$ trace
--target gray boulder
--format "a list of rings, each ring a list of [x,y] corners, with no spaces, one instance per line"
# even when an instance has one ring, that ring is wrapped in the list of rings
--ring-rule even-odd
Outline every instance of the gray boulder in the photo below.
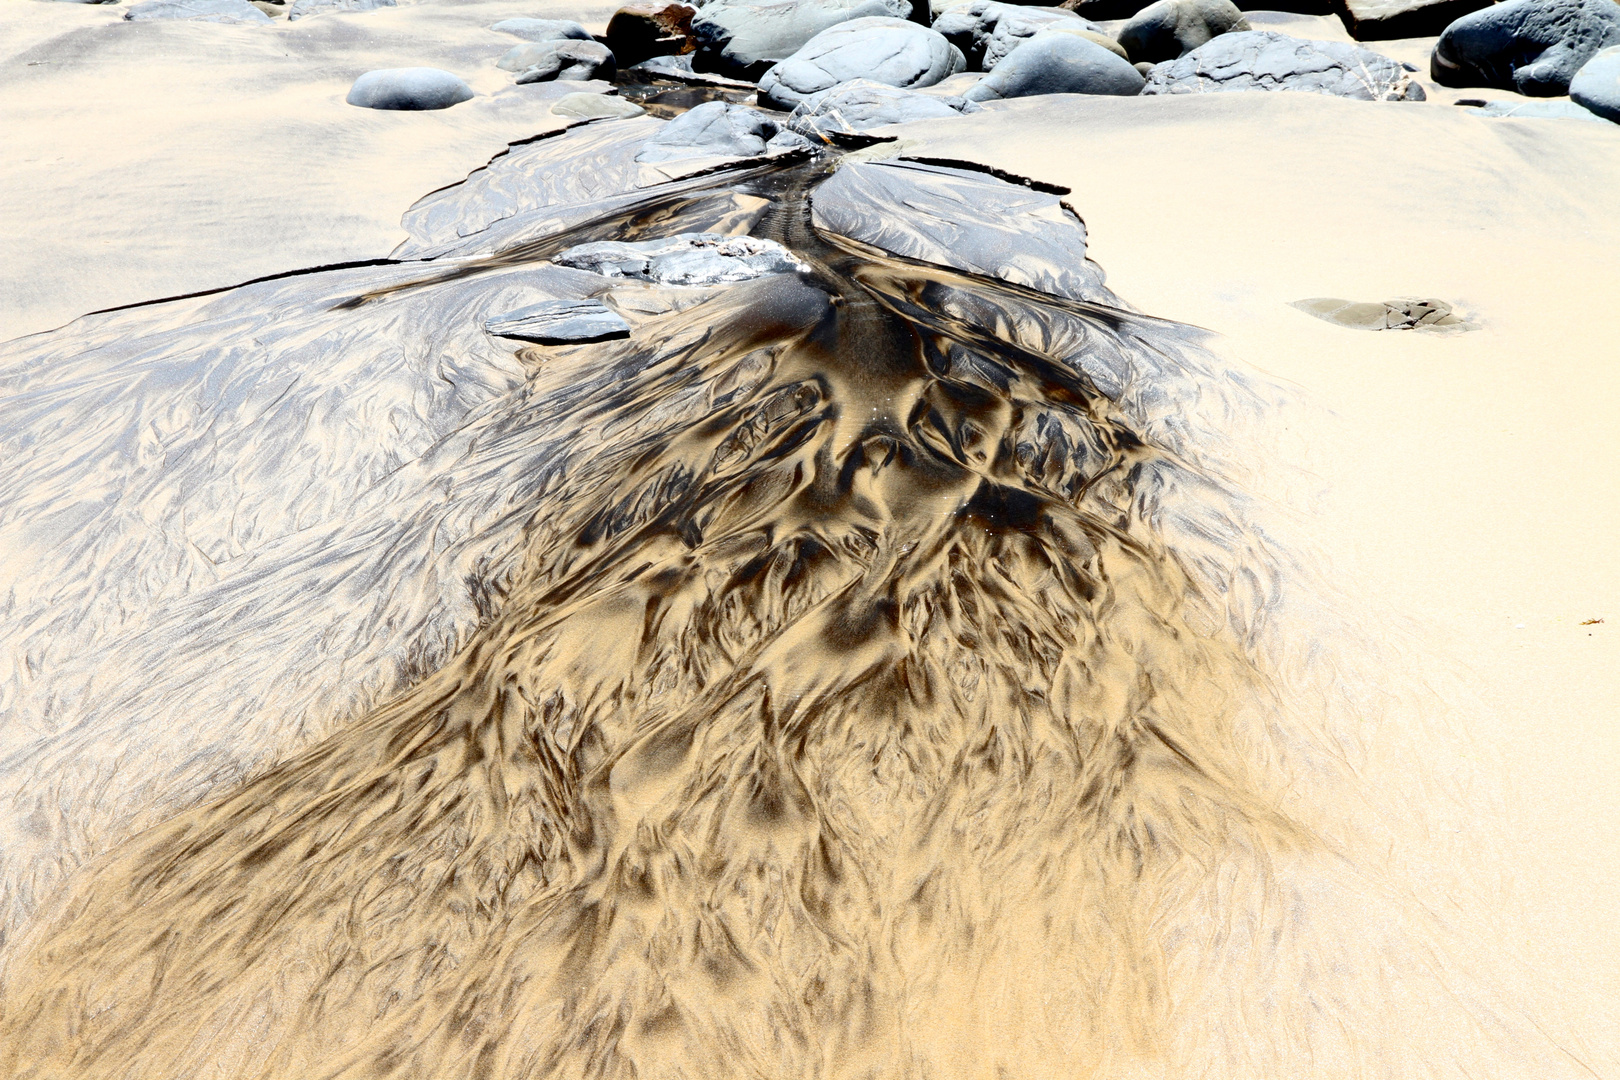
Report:
[[[857,79],[811,95],[800,101],[789,117],[788,124],[791,129],[823,144],[835,136],[852,135],[882,126],[916,120],[953,117],[963,113],[979,111],[979,106],[960,97],[943,97],[918,93],[864,79]]]
[[[530,305],[493,317],[485,322],[484,329],[491,335],[545,344],[567,344],[595,342],[628,336],[631,327],[620,316],[598,300],[549,300]]]
[[[1337,13],[1348,32],[1358,40],[1377,40],[1438,35],[1455,19],[1489,5],[1495,0],[1338,0]]]
[[[146,0],[132,6],[123,16],[128,21],[169,20],[194,21],[229,24],[269,24],[273,19],[246,0]]]
[[[572,247],[553,257],[553,263],[614,278],[642,280],[667,285],[706,286],[750,280],[771,274],[799,272],[810,269],[788,249],[772,241],[746,236],[730,236],[708,233],[689,233],[663,239],[634,242],[604,241]]]
[[[1224,33],[1251,30],[1250,25],[1231,0],[1158,0],[1131,18],[1119,31],[1118,40],[1131,61],[1157,63],[1175,59]]]
[[[759,103],[789,111],[807,96],[859,77],[902,88],[931,86],[965,69],[963,55],[940,34],[912,22],[886,17],[868,17],[845,22],[818,34],[792,56],[769,69],[759,81]]]
[[[1611,0],[1511,0],[1456,19],[1440,36],[1431,55],[1431,76],[1442,85],[1456,87],[1485,86],[1517,91],[1527,96],[1546,97],[1564,95],[1574,74],[1601,49],[1620,44],[1620,5]]]
[[[1049,94],[1082,94],[1132,96],[1142,92],[1144,78],[1127,59],[1080,35],[1057,31],[1046,31],[1029,38],[996,66],[985,78],[963,95],[970,101],[986,101]]]
[[[711,100],[693,108],[670,121],[655,135],[647,140],[635,159],[638,163],[655,164],[699,158],[743,158],[764,156],[807,145],[800,136],[784,141],[781,136],[792,134],[780,116],[746,106]]]
[[[907,258],[949,267],[1069,298],[1118,303],[1105,288],[1103,271],[1086,257],[1086,227],[1055,193],[1009,182],[975,171],[901,160],[845,163],[812,193],[812,222],[818,228]]]
[[[1570,82],[1569,93],[1574,103],[1605,119],[1620,123],[1620,46],[1605,48],[1597,53],[1580,68]]]
[[[422,111],[443,109],[472,98],[475,94],[466,82],[448,71],[425,67],[374,70],[361,75],[355,82],[346,98],[347,104],[379,110]]]
[[[970,71],[986,70],[985,54],[996,29],[1003,17],[1016,16],[1015,26],[1024,38],[1053,23],[1071,23],[1087,27],[1091,26],[1072,12],[1057,8],[1030,8],[994,0],[971,0],[966,4],[951,8],[933,21],[933,29],[944,36],[963,53]],[[1009,36],[1020,36],[1009,32]]]
[[[817,34],[841,22],[869,16],[909,17],[913,9],[911,0],[708,0],[693,18],[691,31],[695,47],[694,70],[756,81],[772,65],[794,54]]]
[[[1283,91],[1306,92],[1364,100],[1424,101],[1424,91],[1398,62],[1348,43],[1299,39],[1268,31],[1240,31],[1221,35],[1177,59],[1155,65],[1148,73],[1143,95],[1246,91]]]
[[[536,42],[563,40],[593,40],[588,31],[579,23],[568,20],[558,20],[531,18],[514,18],[500,21],[490,26],[490,30],[509,34],[527,41]]]
[[[991,70],[1016,48],[1036,34],[1046,30],[1083,29],[1100,33],[1102,28],[1068,12],[1054,9],[1015,9],[997,19],[986,42],[982,64],[984,70]]]
[[[556,80],[567,81],[584,81],[594,79],[612,79],[616,71],[615,59],[610,49],[596,42],[568,39],[533,43],[518,47],[502,57],[497,66],[517,71],[515,83],[524,84]],[[513,64],[523,64],[518,68],[512,68]]]
[[[288,10],[288,21],[294,21],[313,15],[348,12],[363,12],[385,7],[396,7],[396,0],[295,0]]]

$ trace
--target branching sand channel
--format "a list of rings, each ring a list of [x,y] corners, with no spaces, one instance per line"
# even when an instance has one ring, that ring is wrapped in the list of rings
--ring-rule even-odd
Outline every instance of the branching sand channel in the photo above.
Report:
[[[247,568],[206,579],[170,566],[124,616],[69,627],[90,643],[76,721],[6,745],[0,778],[14,806],[45,769],[70,777],[39,813],[78,824],[10,854],[0,1076],[79,1078],[864,1078],[1585,1076],[1576,1058],[1491,987],[1456,913],[1430,908],[1400,870],[1443,796],[1428,779],[1440,743],[1378,704],[1376,660],[1352,658],[1328,590],[1268,524],[1285,516],[1246,492],[1236,448],[1279,402],[1279,391],[1217,359],[1202,331],[1129,312],[1061,230],[1084,231],[1052,193],[961,169],[827,152],[678,177],[551,228],[509,214],[493,251],[473,231],[431,260],[333,270],[92,318],[13,346],[0,376],[21,401],[40,365],[80,363],[116,413],[126,371],[150,357],[198,356],[200,386],[228,366],[303,357],[314,381],[387,342],[431,340],[431,369],[500,371],[466,402],[405,385],[397,427],[427,416],[412,445],[355,480],[234,505],[217,543],[243,545]],[[584,243],[721,232],[783,243],[805,268],[694,287],[613,278],[545,262]],[[607,297],[632,328],[622,341],[517,350],[483,335],[481,319],[536,296]],[[904,185],[1029,203],[997,233],[944,231],[915,191],[869,230],[861,214]],[[59,557],[101,565],[119,545],[161,544],[125,523]],[[602,124],[530,147],[561,185],[577,152]],[[60,626],[43,591],[13,599],[16,627]],[[310,455],[361,461],[336,427]],[[151,473],[185,468],[184,449],[169,445]],[[254,422],[297,428],[267,403]]]

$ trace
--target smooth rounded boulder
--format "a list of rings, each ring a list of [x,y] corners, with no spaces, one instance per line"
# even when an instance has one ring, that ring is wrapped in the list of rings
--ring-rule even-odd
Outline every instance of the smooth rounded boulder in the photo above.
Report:
[[[380,69],[365,73],[356,80],[346,98],[348,104],[371,109],[401,111],[426,111],[444,109],[472,98],[475,94],[466,82],[452,73],[436,68],[416,67],[412,68]]]
[[[1569,90],[1572,101],[1604,119],[1620,123],[1620,45],[1599,51],[1580,68],[1570,82]]]
[[[998,56],[1004,56],[1015,43],[1012,39],[1029,37],[1040,30],[1055,24],[1067,23],[1088,28],[1092,25],[1071,12],[1058,8],[1029,8],[996,0],[971,0],[967,3],[942,12],[933,22],[932,28],[961,50],[971,71],[987,70],[985,55],[997,28],[1004,18],[1012,17],[1015,21],[1003,35],[1003,42],[998,47]]]
[[[691,48],[691,24],[695,11],[694,7],[678,3],[633,3],[620,8],[610,18],[604,34],[604,42],[613,52],[619,66],[627,68],[656,56],[681,54]]]
[[[788,111],[810,95],[859,77],[901,89],[931,86],[965,69],[964,56],[940,34],[926,27],[897,18],[869,17],[842,23],[815,36],[795,54],[769,69],[759,81],[759,103]]]
[[[1247,91],[1282,91],[1315,93],[1361,100],[1424,101],[1424,90],[1397,61],[1348,43],[1300,39],[1269,31],[1239,31],[1221,35],[1177,59],[1154,65],[1148,72],[1144,95]]]
[[[1242,13],[1230,0],[1158,0],[1131,18],[1119,31],[1118,40],[1132,62],[1157,63],[1178,58],[1224,33],[1252,29]]]
[[[691,32],[695,50],[693,61],[694,70],[757,81],[768,68],[794,54],[818,34],[838,24],[859,18],[878,16],[908,18],[914,9],[911,0],[707,0],[692,19]]]
[[[1036,34],[1048,30],[1081,28],[1099,33],[1102,28],[1066,11],[1042,8],[1014,9],[996,20],[986,43],[983,58],[983,70],[990,71],[1016,48]]]
[[[979,102],[1051,94],[1078,94],[1132,96],[1142,92],[1144,78],[1127,59],[1082,36],[1058,31],[1048,31],[1036,35],[1019,46],[982,80],[963,95],[967,100]]]
[[[1574,74],[1600,50],[1620,44],[1620,5],[1613,0],[1509,0],[1462,17],[1449,25],[1440,36],[1431,55],[1431,75],[1438,84],[1454,87],[1489,87],[1514,90],[1527,96],[1546,97],[1567,94]]]

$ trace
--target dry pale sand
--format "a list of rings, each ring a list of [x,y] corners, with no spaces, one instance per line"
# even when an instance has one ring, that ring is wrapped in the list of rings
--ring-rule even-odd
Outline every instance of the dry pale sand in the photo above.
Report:
[[[1323,480],[1321,535],[1336,551],[1336,565],[1417,624],[1422,637],[1468,666],[1488,707],[1476,717],[1482,739],[1504,757],[1512,782],[1518,888],[1530,914],[1524,950],[1571,989],[1580,1023],[1614,1060],[1620,995],[1620,780],[1620,570],[1610,556],[1620,531],[1620,431],[1613,406],[1620,389],[1620,129],[1577,121],[1487,120],[1445,107],[1350,102],[1309,95],[1226,94],[1189,99],[1064,98],[1003,104],[957,123],[907,127],[908,152],[973,159],[1071,187],[1112,288],[1144,310],[1219,330],[1239,356],[1305,389],[1331,416],[1300,416],[1300,445]],[[1286,306],[1314,295],[1376,300],[1408,295],[1443,297],[1469,311],[1480,328],[1460,335],[1351,331]]]
[[[1610,555],[1620,524],[1620,440],[1612,413],[1620,376],[1620,128],[1573,121],[1486,120],[1442,104],[1469,92],[1441,91],[1430,105],[1362,103],[1283,93],[1149,99],[1056,98],[997,104],[978,117],[895,128],[907,154],[970,160],[1068,187],[1113,290],[1141,311],[1217,330],[1228,353],[1299,388],[1304,404],[1289,411],[1289,453],[1309,474],[1288,488],[1345,592],[1360,599],[1365,635],[1410,652],[1410,671],[1431,673],[1476,741],[1483,773],[1505,771],[1507,897],[1526,917],[1502,950],[1523,957],[1534,976],[1526,994],[1580,1041],[1584,1058],[1600,1076],[1620,1073],[1620,810],[1620,575]],[[0,339],[51,329],[86,311],[212,288],[301,267],[384,257],[403,237],[398,215],[422,194],[457,180],[511,142],[558,126],[546,103],[568,87],[514,87],[493,60],[516,40],[482,28],[504,16],[571,16],[599,31],[612,6],[564,2],[428,4],[258,28],[120,23],[121,9],[17,1],[0,8],[0,239]],[[1474,327],[1459,334],[1353,332],[1310,317],[1287,304],[1316,295],[1365,300],[1431,295],[1459,305]],[[372,67],[441,65],[467,77],[481,96],[440,114],[375,113],[342,103],[352,77]],[[1342,40],[1337,21],[1284,17],[1266,28]],[[1373,47],[1421,66],[1428,44],[1420,39]]]

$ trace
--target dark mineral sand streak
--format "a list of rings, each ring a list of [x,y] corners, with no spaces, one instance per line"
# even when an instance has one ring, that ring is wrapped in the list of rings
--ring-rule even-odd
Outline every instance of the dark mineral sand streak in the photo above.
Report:
[[[541,484],[522,572],[494,586],[503,600],[460,655],[390,704],[228,796],[145,833],[101,861],[13,967],[0,1026],[0,1076],[81,1078],[748,1078],[1132,1076],[1185,1042],[1190,962],[1166,943],[1207,938],[1210,896],[1264,912],[1269,865],[1324,846],[1280,808],[1288,781],[1267,774],[1235,733],[1272,699],[1267,677],[1224,626],[1223,603],[1189,567],[1188,546],[1244,544],[1158,523],[1154,500],[1182,498],[1182,517],[1232,524],[1187,464],[1148,442],[1071,362],[1018,337],[1018,311],[1059,312],[1101,343],[1154,332],[1152,320],[875,254],[813,230],[805,198],[830,165],[821,159],[724,174],[711,187],[742,184],[777,201],[755,232],[793,247],[814,271],[729,286],[611,346],[532,352],[537,388],[503,431],[566,414],[591,435]],[[537,260],[580,241],[668,234],[707,196],[701,187],[515,250],[427,275],[423,283]],[[1004,309],[1002,327],[971,318],[971,301]]]

